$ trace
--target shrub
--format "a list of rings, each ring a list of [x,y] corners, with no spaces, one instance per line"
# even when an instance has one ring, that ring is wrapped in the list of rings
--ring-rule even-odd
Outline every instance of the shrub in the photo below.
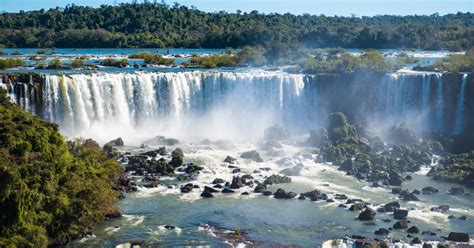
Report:
[[[174,63],[174,59],[166,58],[159,54],[144,53],[140,53],[138,54],[132,54],[128,56],[131,59],[143,59],[146,64],[166,65],[173,65]]]
[[[128,59],[117,60],[112,58],[107,58],[101,61],[101,65],[104,66],[121,67],[119,68],[126,67],[128,64]]]
[[[6,59],[0,59],[0,70],[3,70],[9,68],[17,67],[22,66],[25,64],[24,60],[23,60],[19,58],[8,58]]]
[[[61,60],[57,58],[56,58],[49,62],[49,63],[47,67],[47,69],[61,69],[63,67],[62,64]]]
[[[79,58],[77,58],[73,60],[71,66],[74,68],[80,68],[84,66],[83,60]]]

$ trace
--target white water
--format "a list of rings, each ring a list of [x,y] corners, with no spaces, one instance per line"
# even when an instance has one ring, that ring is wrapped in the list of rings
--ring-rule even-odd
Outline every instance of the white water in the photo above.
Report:
[[[456,116],[454,128],[452,132],[453,134],[458,135],[456,134],[461,134],[463,130],[464,110],[465,90],[467,83],[467,74],[464,74],[463,77],[461,86],[456,105]]]

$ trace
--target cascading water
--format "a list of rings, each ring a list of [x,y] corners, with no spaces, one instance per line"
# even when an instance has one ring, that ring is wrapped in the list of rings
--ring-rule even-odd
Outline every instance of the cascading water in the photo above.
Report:
[[[463,74],[462,82],[459,94],[457,100],[456,107],[455,120],[454,129],[452,130],[452,134],[457,135],[462,133],[463,132],[464,114],[464,106],[465,90],[467,83],[467,74]]]
[[[354,111],[356,117],[365,118],[379,126],[382,124],[386,127],[402,121],[407,121],[419,130],[430,132],[435,131],[447,131],[444,122],[448,115],[442,114],[450,100],[445,95],[442,73],[425,73],[399,72],[379,77],[380,83],[374,85],[367,82],[352,78],[348,88],[332,88],[338,81],[325,82],[322,77],[255,70],[232,72],[218,71],[169,72],[101,73],[61,75],[43,74],[41,84],[11,82],[8,87],[11,98],[23,108],[50,121],[58,123],[64,134],[73,137],[79,136],[92,137],[102,142],[119,136],[137,141],[159,134],[181,137],[186,136],[213,138],[240,138],[260,136],[264,128],[276,124],[283,125],[293,131],[305,132],[319,125],[324,125],[324,117],[331,111]],[[457,101],[455,125],[448,131],[459,134],[463,132],[464,98],[467,77],[465,75]],[[362,95],[358,95],[350,88],[355,86],[362,87]]]

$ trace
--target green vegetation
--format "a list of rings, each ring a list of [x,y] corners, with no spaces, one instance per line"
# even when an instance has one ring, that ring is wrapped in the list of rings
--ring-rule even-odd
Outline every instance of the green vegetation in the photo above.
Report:
[[[474,48],[469,49],[464,55],[458,54],[452,54],[438,61],[432,65],[424,67],[420,66],[415,67],[414,70],[427,71],[444,71],[457,72],[455,73],[462,72],[474,72]]]
[[[13,52],[12,51],[11,55],[16,56],[22,55],[20,51],[17,50]]]
[[[101,63],[102,66],[107,66],[118,67],[122,68],[127,66],[128,65],[128,61],[127,59],[123,59],[119,60],[111,58],[107,58],[101,61]]]
[[[0,90],[0,210],[0,247],[44,247],[48,245],[63,244],[71,239],[76,238],[104,219],[107,214],[118,212],[115,206],[118,195],[113,189],[115,181],[121,176],[123,169],[116,161],[108,157],[102,150],[97,143],[91,140],[77,140],[66,143],[60,134],[56,124],[49,123],[22,110],[8,99],[4,90]]]
[[[52,60],[48,63],[47,69],[59,69],[63,68],[63,66],[61,60],[57,58],[56,58]]]
[[[76,68],[82,68],[84,65],[83,60],[79,58],[75,58],[72,62],[71,67]]]
[[[466,49],[474,46],[474,13],[460,13],[441,16],[434,14],[430,16],[394,16],[386,15],[371,17],[352,17],[281,14],[264,14],[253,11],[249,13],[228,13],[224,12],[208,13],[176,4],[172,6],[162,3],[152,3],[148,1],[142,4],[136,3],[124,3],[117,6],[103,5],[99,8],[84,7],[73,5],[62,8],[14,13],[0,13],[0,43],[8,47],[75,47],[79,48],[106,47],[160,47],[217,48],[253,46],[260,45],[270,50],[280,50],[285,47],[301,46],[309,48],[332,47],[357,48],[418,48],[432,50],[447,49],[455,51]]]
[[[9,58],[5,59],[0,59],[0,70],[4,70],[4,69],[17,67],[22,66],[24,66],[25,63],[24,60],[23,60],[19,58]]]
[[[41,55],[45,55],[46,54],[46,50],[44,49],[39,49],[37,52],[37,54]]]
[[[237,66],[237,57],[232,55],[225,55],[213,54],[215,55],[201,56],[194,56],[190,59],[188,64],[185,64],[186,67],[207,68],[226,67],[233,67]]]
[[[174,63],[174,59],[164,58],[162,55],[158,54],[144,53],[141,53],[137,54],[132,54],[128,56],[131,59],[143,59],[146,64],[166,65],[173,65]]]

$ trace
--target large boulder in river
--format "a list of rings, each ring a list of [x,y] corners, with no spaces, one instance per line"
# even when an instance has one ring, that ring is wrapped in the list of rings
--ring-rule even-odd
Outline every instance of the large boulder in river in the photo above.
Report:
[[[175,168],[181,166],[183,163],[184,158],[184,154],[182,150],[183,149],[177,148],[172,152],[172,159],[169,164]]]
[[[387,137],[389,141],[395,144],[409,144],[414,143],[417,141],[417,137],[415,132],[414,131],[409,125],[407,122],[402,122],[404,123],[394,125],[389,131],[388,133],[388,137]]]
[[[408,215],[408,210],[402,209],[395,209],[394,212],[394,219],[399,219],[397,220],[405,219]]]
[[[449,192],[450,194],[455,195],[461,195],[465,194],[464,189],[461,187],[453,187]]]
[[[452,232],[448,234],[447,240],[457,242],[469,242],[470,240],[469,234],[465,233]]]
[[[291,178],[287,177],[288,176],[284,176],[276,175],[274,174],[267,178],[263,183],[265,185],[269,185],[285,183],[289,183],[291,182]]]
[[[422,194],[427,195],[431,195],[435,193],[438,193],[439,191],[439,190],[431,186],[427,186],[427,187],[422,188]]]
[[[246,159],[250,159],[256,162],[263,162],[263,160],[260,155],[256,150],[250,150],[252,151],[243,152],[240,157]]]
[[[367,207],[364,211],[359,214],[358,219],[362,221],[369,221],[374,219],[375,218],[376,212],[370,208]]]
[[[317,147],[323,146],[327,144],[329,141],[328,133],[326,129],[322,128],[318,128],[314,130],[312,130],[310,131],[310,135],[307,141],[308,146]]]
[[[400,204],[398,202],[394,201],[395,202],[392,202],[385,204],[383,208],[385,212],[394,212],[395,210],[400,208]]]
[[[277,125],[274,126],[270,127],[269,127],[264,130],[264,139],[268,141],[272,140],[273,141],[277,141],[281,140],[288,139],[290,135],[288,130],[284,129],[284,128]]]
[[[104,146],[124,146],[124,142],[123,142],[122,138],[119,137],[119,138],[112,140],[105,144]]]
[[[258,183],[254,190],[254,192],[258,193],[262,193],[262,192],[266,191],[266,185],[261,183]]]
[[[397,221],[394,225],[393,228],[396,229],[406,229],[408,228],[408,224],[406,220],[399,220],[401,221]]]
[[[293,192],[289,191],[290,192],[287,192],[284,190],[280,188],[274,193],[274,197],[278,199],[289,199],[294,198],[297,194]]]
[[[161,135],[157,135],[157,136],[149,140],[145,141],[145,144],[148,145],[153,145],[157,146],[160,145],[171,146],[179,144],[179,140],[171,138],[166,138],[166,137]]]
[[[238,177],[233,177],[232,184],[231,182],[230,188],[233,189],[238,189],[242,187],[243,185],[242,179],[241,178],[237,176]]]

